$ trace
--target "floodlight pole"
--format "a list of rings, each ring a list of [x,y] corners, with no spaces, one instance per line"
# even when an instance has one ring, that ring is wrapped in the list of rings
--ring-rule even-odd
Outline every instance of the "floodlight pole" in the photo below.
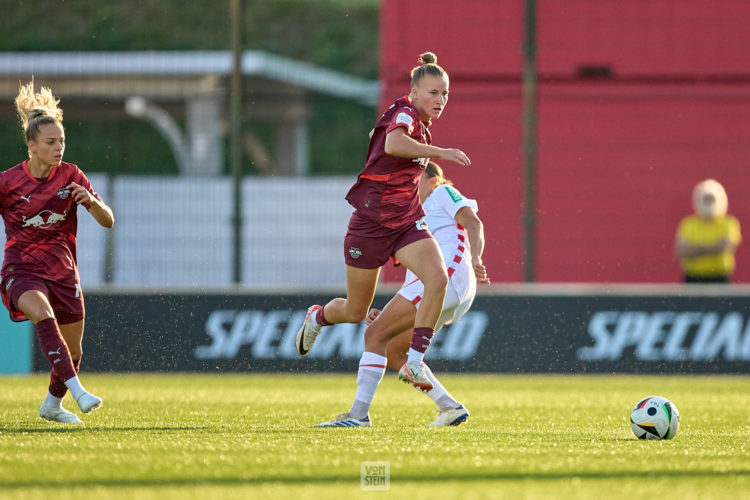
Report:
[[[535,274],[536,176],[536,112],[537,97],[536,82],[537,78],[536,71],[536,0],[525,0],[525,37],[523,47],[524,56],[523,91],[523,173],[524,183],[523,190],[524,266],[523,273],[525,282],[535,282]]]
[[[230,0],[230,19],[231,43],[233,58],[230,95],[230,168],[233,181],[233,271],[233,282],[238,285],[242,282],[242,159],[242,151],[241,147],[242,133],[242,31],[243,16],[242,0]]]

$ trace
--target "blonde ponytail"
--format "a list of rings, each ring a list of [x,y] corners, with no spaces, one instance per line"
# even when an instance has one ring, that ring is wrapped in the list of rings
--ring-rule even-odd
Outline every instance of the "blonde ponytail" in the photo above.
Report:
[[[40,126],[45,124],[54,123],[62,126],[62,122],[63,114],[62,109],[58,106],[59,100],[55,98],[51,91],[48,87],[44,87],[36,94],[34,90],[34,81],[33,80],[27,84],[20,86],[18,94],[14,101],[18,115],[26,141],[35,140],[38,135]]]

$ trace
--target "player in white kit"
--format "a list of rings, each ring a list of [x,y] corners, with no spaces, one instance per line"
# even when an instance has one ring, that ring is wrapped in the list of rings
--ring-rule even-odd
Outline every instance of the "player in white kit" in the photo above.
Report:
[[[419,182],[419,196],[426,214],[425,220],[441,250],[449,278],[443,309],[435,330],[457,321],[469,310],[476,294],[476,283],[490,283],[481,257],[484,247],[483,225],[476,214],[477,201],[466,198],[443,177],[442,169],[430,161]],[[368,328],[365,333],[365,354],[360,362],[357,381],[358,387],[354,403],[350,411],[318,426],[325,427],[357,427],[370,425],[369,408],[385,369],[379,357],[373,356],[370,361],[366,354],[387,351],[387,365],[397,371],[405,363],[412,339],[412,329],[423,291],[423,284],[408,270],[403,286],[382,311],[372,308],[367,317]],[[468,410],[448,393],[425,363],[423,369],[431,384],[413,384],[433,399],[439,408],[438,416],[429,426],[443,426],[458,425],[466,421],[469,415]]]

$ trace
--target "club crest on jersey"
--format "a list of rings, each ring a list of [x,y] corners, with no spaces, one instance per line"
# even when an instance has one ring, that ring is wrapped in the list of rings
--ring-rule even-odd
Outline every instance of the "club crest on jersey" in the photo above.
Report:
[[[362,251],[358,248],[354,247],[350,247],[348,251],[350,255],[353,259],[357,259],[362,255]]]
[[[57,192],[57,196],[61,199],[66,199],[69,197],[71,190],[67,188],[62,188]]]
[[[23,223],[22,227],[28,227],[30,226],[38,228],[47,228],[54,224],[65,220],[68,211],[64,211],[62,215],[48,210],[45,210],[28,219],[23,215]]]

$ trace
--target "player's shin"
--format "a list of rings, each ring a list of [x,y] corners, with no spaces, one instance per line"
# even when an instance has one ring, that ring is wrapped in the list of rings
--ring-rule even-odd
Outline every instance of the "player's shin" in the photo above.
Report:
[[[424,373],[433,385],[433,389],[426,393],[438,406],[440,411],[444,411],[448,409],[455,408],[461,404],[454,399],[452,395],[445,389],[432,372],[430,368],[425,364],[423,367]]]
[[[359,365],[357,381],[357,391],[353,405],[349,413],[354,417],[361,419],[368,415],[369,409],[380,381],[384,375],[387,361],[386,357],[370,352],[364,352],[361,358]]]
[[[434,335],[434,329],[425,327],[414,327],[408,355],[407,363],[421,363]]]
[[[61,402],[68,390],[62,378],[58,376],[55,370],[51,370],[50,375],[49,393],[48,395],[47,402],[50,407],[54,406],[59,406]],[[77,374],[80,370],[80,359],[76,360],[73,360],[73,365]]]
[[[47,358],[56,376],[64,382],[77,376],[76,369],[71,359],[69,350],[60,332],[57,322],[54,318],[49,318],[40,321],[36,324],[37,336],[43,353]]]

